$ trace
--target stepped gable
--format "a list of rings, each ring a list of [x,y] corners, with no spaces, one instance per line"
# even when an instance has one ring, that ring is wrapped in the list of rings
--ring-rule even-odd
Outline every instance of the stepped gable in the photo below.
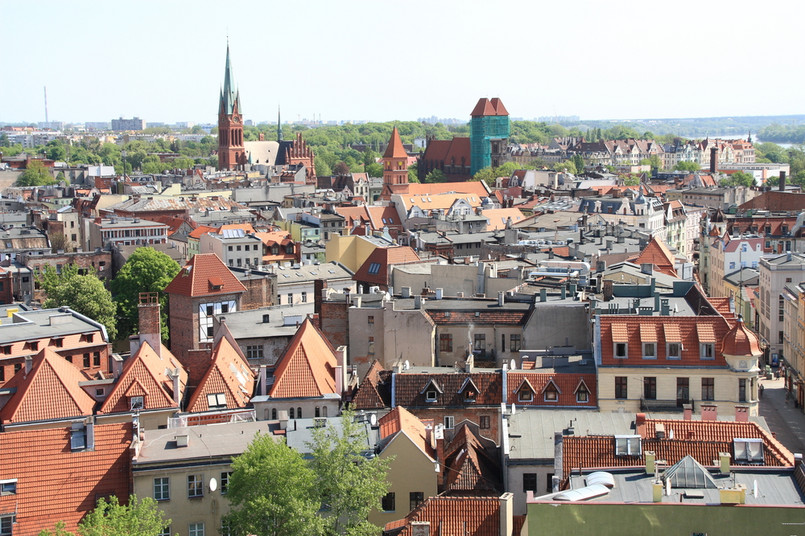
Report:
[[[402,143],[397,127],[395,126],[393,129],[389,143],[383,155],[383,158],[407,158],[407,154]]]
[[[389,442],[391,437],[402,432],[424,453],[429,456],[432,460],[436,460],[436,452],[429,439],[429,435],[425,424],[418,418],[403,407],[397,406],[378,421],[381,441],[385,444]]]
[[[334,349],[324,336],[312,322],[310,318],[306,318],[284,351],[277,363],[274,375],[274,382],[268,394],[272,398],[318,397],[330,394],[336,394],[335,371],[337,360]]]
[[[359,386],[351,403],[357,409],[382,409],[390,406],[391,400],[391,370],[383,370],[378,360],[374,360],[371,364],[368,370]]]
[[[164,290],[169,294],[176,294],[190,297],[211,296],[245,292],[246,288],[231,272],[215,253],[196,254],[180,271]]]
[[[188,379],[187,373],[179,362],[167,348],[161,345],[161,357],[147,342],[143,342],[136,354],[127,360],[120,376],[98,412],[99,414],[123,412],[131,411],[129,396],[143,396],[143,410],[177,407],[180,405],[174,400],[173,389],[174,385],[173,380],[168,374],[168,370],[179,370],[180,395],[183,391]]]
[[[0,421],[5,424],[68,418],[92,415],[95,402],[78,384],[89,379],[79,369],[49,348],[45,348],[34,357],[31,370],[27,374],[24,367],[7,382],[4,389],[16,388],[16,392],[0,411]]]
[[[201,412],[224,408],[216,396],[225,395],[225,409],[235,409],[245,407],[249,402],[254,391],[254,374],[238,347],[233,345],[227,337],[222,337],[216,345],[213,351],[210,365],[190,399],[187,406],[187,411],[192,413]]]

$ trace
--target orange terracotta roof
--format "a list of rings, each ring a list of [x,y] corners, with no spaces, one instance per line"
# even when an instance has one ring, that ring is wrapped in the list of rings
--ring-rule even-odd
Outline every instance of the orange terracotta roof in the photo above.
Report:
[[[762,352],[757,335],[747,328],[743,321],[739,319],[725,337],[723,342],[722,353],[735,356],[759,356]]]
[[[655,235],[651,239],[644,249],[635,257],[629,261],[638,264],[652,264],[661,272],[676,277],[677,275],[674,267],[675,263],[674,257],[663,241]]]
[[[135,354],[126,361],[122,372],[111,391],[97,413],[113,413],[130,411],[130,396],[144,396],[144,410],[177,407],[173,397],[173,381],[167,374],[168,369],[179,371],[180,390],[183,391],[187,381],[187,374],[179,362],[165,346],[161,346],[161,358],[148,343],[144,342]]]
[[[37,535],[44,527],[52,527],[59,521],[65,522],[65,530],[75,531],[78,523],[86,513],[95,507],[98,497],[116,495],[123,504],[128,500],[129,484],[129,448],[132,435],[131,422],[94,425],[94,451],[71,452],[71,425],[55,428],[3,432],[0,444],[0,474],[5,478],[16,478],[19,493],[0,496],[0,512],[16,512],[16,524],[13,529],[15,535]]]
[[[227,337],[222,337],[216,345],[213,351],[210,365],[190,399],[187,406],[187,412],[203,412],[212,409],[222,409],[218,407],[210,407],[208,395],[224,394],[227,409],[243,408],[248,404],[254,391],[254,374],[240,351],[231,343]]]
[[[488,98],[481,98],[476,105],[471,114],[472,117],[483,116],[507,116],[509,115],[501,100],[498,98],[486,99]]]
[[[502,380],[500,372],[474,372],[470,373],[442,372],[432,373],[407,373],[395,374],[394,381],[395,387],[393,404],[408,407],[461,407],[469,405],[476,407],[481,405],[498,406],[502,401]],[[466,402],[466,396],[462,389],[466,384],[468,377],[478,389],[471,402]],[[437,393],[437,401],[427,401],[425,389],[430,383],[435,383],[441,391]]]
[[[371,365],[360,384],[351,403],[358,409],[378,409],[386,407],[390,405],[390,381],[391,371],[384,371],[378,360],[374,360]]]
[[[601,354],[602,364],[606,366],[637,364],[644,364],[641,334],[642,326],[654,326],[657,336],[655,336],[657,359],[665,366],[713,366],[722,367],[726,365],[720,350],[720,346],[731,326],[725,318],[719,315],[681,316],[672,317],[674,325],[669,325],[669,318],[661,316],[625,315],[602,315],[600,319],[601,331]],[[681,359],[668,358],[666,354],[668,342],[681,342]],[[700,343],[714,343],[715,355],[713,359],[702,359],[700,353]],[[614,346],[615,342],[627,342],[627,358],[614,358]]]
[[[217,232],[217,229],[218,228],[204,225],[199,225],[188,234],[189,238],[199,239],[203,235],[212,232]]]
[[[196,254],[166,287],[165,292],[169,294],[175,294],[192,297],[219,295],[245,292],[246,288],[231,272],[215,253]],[[211,285],[211,280],[217,277],[221,285]]]
[[[268,395],[273,398],[319,397],[329,394],[336,394],[335,373],[337,359],[333,348],[324,336],[308,317],[301,325],[278,361],[274,375],[274,382]]]
[[[383,286],[388,286],[389,272],[388,266],[396,264],[402,264],[420,262],[421,260],[415,251],[409,246],[396,246],[392,247],[376,247],[356,272],[353,278],[357,281],[369,283],[374,283]]]
[[[474,536],[500,536],[500,497],[493,497],[438,496],[429,498],[409,514],[405,519],[404,527],[399,536],[411,536],[413,532],[411,522],[418,521],[430,521],[428,536],[456,535],[470,534]],[[393,525],[400,526],[400,522],[393,522],[386,525],[387,528]]]
[[[432,460],[436,460],[436,452],[429,440],[429,436],[424,423],[418,418],[403,407],[397,406],[379,420],[380,432],[381,439],[403,432],[422,452],[428,455]]]
[[[396,125],[393,129],[389,143],[383,155],[383,158],[407,158],[407,153],[404,148],[402,143]]]
[[[79,386],[79,382],[86,381],[87,377],[75,366],[49,348],[44,348],[33,360],[31,371],[26,375],[24,367],[4,386],[8,388],[16,388],[16,392],[0,411],[0,420],[4,423],[14,423],[67,418],[91,415],[96,402]]]
[[[559,373],[535,372],[510,372],[506,373],[508,400],[518,405],[547,407],[564,406],[595,407],[597,403],[597,383],[595,374]],[[545,390],[551,383],[558,389],[557,401],[546,401],[544,395]],[[518,391],[522,388],[530,388],[533,394],[531,401],[519,400]],[[582,386],[588,394],[587,400],[578,400],[577,393]],[[528,382],[527,387],[523,387],[523,382]]]
[[[482,211],[483,216],[489,219],[489,223],[487,226],[487,231],[491,231],[505,229],[508,218],[511,218],[512,225],[518,223],[526,218],[518,208],[511,207],[513,208],[487,209]]]

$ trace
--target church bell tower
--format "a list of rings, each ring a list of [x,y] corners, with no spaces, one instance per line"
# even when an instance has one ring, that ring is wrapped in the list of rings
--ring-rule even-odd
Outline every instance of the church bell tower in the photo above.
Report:
[[[234,85],[230,59],[229,43],[227,48],[224,83],[220,93],[218,120],[218,170],[244,170],[246,158],[243,140],[243,120],[240,107],[239,92]]]

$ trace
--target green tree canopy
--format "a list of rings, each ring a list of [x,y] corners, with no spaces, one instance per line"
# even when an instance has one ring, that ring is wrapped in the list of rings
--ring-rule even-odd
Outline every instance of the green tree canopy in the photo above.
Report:
[[[383,177],[383,166],[379,163],[374,162],[365,165],[366,171],[370,177]]]
[[[676,164],[673,169],[677,171],[697,172],[701,170],[701,166],[697,162],[691,161],[683,161]]]
[[[321,498],[321,503],[328,506],[328,514],[323,518],[325,535],[374,536],[382,530],[368,521],[370,510],[381,508],[381,499],[388,491],[387,473],[390,460],[377,457],[367,458],[363,454],[367,447],[365,429],[356,422],[352,411],[346,411],[340,418],[341,424],[340,431],[331,425],[314,429],[312,447],[312,467],[316,477],[316,487]]]
[[[649,156],[651,157],[644,159],[640,161],[640,165],[647,165],[651,167],[653,173],[655,173],[661,169],[662,169],[662,159],[657,154]]]
[[[583,173],[585,166],[585,162],[582,156],[576,153],[571,159],[573,163],[577,173]]]
[[[442,170],[437,168],[432,170],[426,175],[425,180],[426,183],[437,183],[446,181],[446,176]]]
[[[316,488],[316,477],[312,468],[297,451],[288,447],[283,438],[258,433],[245,451],[232,461],[232,472],[226,493],[230,504],[230,512],[224,517],[224,523],[236,534],[252,534],[258,536],[298,536],[307,535],[316,536],[322,534],[323,522],[317,514],[320,507],[319,492]]]
[[[420,181],[418,177],[418,164],[419,163],[415,162],[408,167],[408,179],[410,183],[419,183]]]
[[[160,294],[162,340],[168,340],[167,315],[167,296],[163,291],[178,273],[181,268],[178,263],[165,254],[149,247],[140,247],[135,250],[112,281],[110,287],[119,307],[120,315],[120,332],[122,336],[127,336],[134,332],[138,325],[139,311],[138,313],[139,296],[140,292],[152,292]]]
[[[567,160],[553,165],[553,169],[558,172],[562,172],[569,173],[574,175],[578,173],[578,171],[573,161]]]
[[[119,504],[117,497],[113,496],[108,499],[101,498],[94,509],[79,523],[79,533],[83,536],[158,536],[166,526],[170,525],[171,520],[164,517],[164,513],[158,508],[157,503],[153,498],[147,497],[140,499],[132,494],[127,504]]]
[[[753,174],[745,172],[739,171],[730,175],[718,183],[722,186],[745,186],[749,187],[755,185],[755,179]]]
[[[18,178],[16,184],[19,186],[38,186],[54,184],[55,180],[46,167],[39,161],[34,160],[29,163],[26,170],[23,171]]]
[[[39,277],[40,285],[48,297],[42,305],[46,308],[65,306],[98,322],[105,326],[110,340],[115,339],[117,334],[116,323],[116,306],[112,299],[111,293],[106,289],[100,279],[93,273],[82,275],[76,265],[70,264],[62,268],[61,273],[57,273],[56,269],[47,265]]]

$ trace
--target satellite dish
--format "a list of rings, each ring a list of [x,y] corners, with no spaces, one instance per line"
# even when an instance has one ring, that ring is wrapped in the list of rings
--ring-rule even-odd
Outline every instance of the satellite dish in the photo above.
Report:
[[[516,363],[514,359],[511,359],[510,364],[510,368],[511,370],[515,370],[516,368]]]
[[[218,484],[216,478],[212,477],[209,482],[209,487],[210,491],[216,491]]]
[[[377,418],[376,414],[372,413],[371,415],[370,413],[369,419],[371,426],[376,426],[377,424]]]

